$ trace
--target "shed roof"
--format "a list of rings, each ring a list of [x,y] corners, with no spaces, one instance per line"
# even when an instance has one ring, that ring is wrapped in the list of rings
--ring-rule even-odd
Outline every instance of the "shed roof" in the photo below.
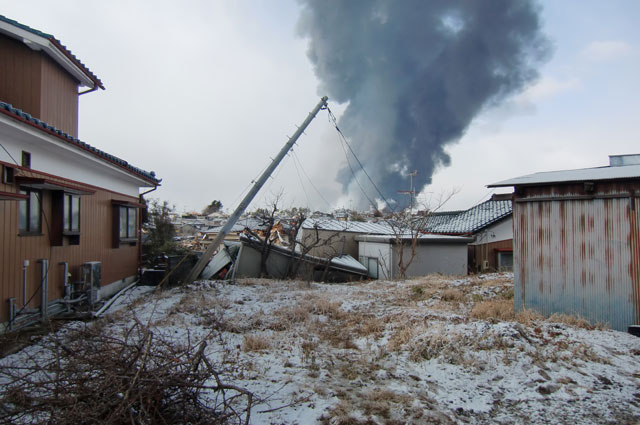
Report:
[[[531,185],[546,185],[556,183],[571,183],[589,181],[616,180],[640,179],[640,165],[634,164],[635,165],[610,166],[569,170],[534,173],[502,181],[488,185],[488,187],[501,187]]]
[[[154,185],[159,185],[161,179],[157,179],[154,171],[149,172],[136,167],[124,160],[94,147],[50,125],[43,121],[28,114],[17,108],[15,108],[10,104],[0,101],[0,113],[22,122],[50,135],[56,137],[66,143],[91,154],[106,162],[110,163],[124,169],[130,173],[146,180]]]
[[[21,41],[34,50],[41,50],[55,61],[70,74],[80,81],[82,85],[92,88],[99,88],[104,89],[104,85],[98,77],[84,64],[64,45],[52,35],[33,28],[1,15],[0,16],[0,33]]]
[[[473,234],[485,228],[490,225],[499,221],[512,214],[512,200],[495,200],[491,199],[456,215],[441,223],[430,225],[424,230],[431,233],[442,234]]]

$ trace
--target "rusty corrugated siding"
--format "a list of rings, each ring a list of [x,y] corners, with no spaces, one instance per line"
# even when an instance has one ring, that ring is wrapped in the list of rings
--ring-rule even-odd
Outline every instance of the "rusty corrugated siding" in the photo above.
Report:
[[[561,312],[580,315],[594,322],[608,323],[613,329],[624,330],[631,324],[639,323],[640,263],[640,237],[638,233],[640,184],[619,184],[599,185],[598,192],[586,196],[579,187],[537,187],[521,191],[514,205],[514,249],[515,307],[517,311],[524,307],[536,309],[546,315]]]

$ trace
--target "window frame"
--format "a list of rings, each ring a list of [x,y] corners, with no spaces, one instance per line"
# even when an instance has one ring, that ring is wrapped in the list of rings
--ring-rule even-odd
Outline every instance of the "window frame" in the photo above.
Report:
[[[112,200],[113,211],[112,216],[112,244],[113,248],[117,248],[122,244],[137,245],[139,236],[139,215],[140,205],[130,202]]]
[[[42,191],[37,189],[25,188],[20,188],[19,193],[27,195],[29,198],[19,200],[18,209],[18,234],[21,236],[38,236],[42,235],[42,205],[43,201],[42,196]],[[32,222],[35,217],[33,210],[33,200],[37,201],[37,226]]]
[[[81,204],[81,197],[77,194],[66,192],[63,193],[62,233],[66,236],[76,236],[80,234],[81,226],[81,213],[82,209]],[[74,220],[74,210],[77,209],[77,213],[75,216],[76,220]],[[74,229],[72,221],[76,221],[76,226]],[[74,200],[76,201],[75,205],[74,209]]]
[[[31,168],[31,153],[27,151],[22,151],[21,158],[21,163],[22,167],[29,168]]]

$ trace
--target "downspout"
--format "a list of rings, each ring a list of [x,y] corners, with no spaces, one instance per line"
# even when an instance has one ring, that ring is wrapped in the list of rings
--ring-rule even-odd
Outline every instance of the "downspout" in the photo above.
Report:
[[[142,232],[141,234],[142,224],[142,211],[139,207],[138,216],[138,221],[139,225],[138,234],[138,281],[142,282],[142,242],[141,238]],[[143,204],[143,196],[156,190],[158,186],[154,186],[153,188],[139,195],[139,202]]]

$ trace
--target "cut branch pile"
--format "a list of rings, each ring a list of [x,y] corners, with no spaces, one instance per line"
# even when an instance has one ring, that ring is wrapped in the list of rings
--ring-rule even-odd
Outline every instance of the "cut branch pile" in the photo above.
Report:
[[[215,369],[204,354],[206,343],[179,345],[154,334],[149,328],[137,322],[123,332],[122,336],[114,337],[103,331],[100,326],[88,326],[65,337],[52,337],[41,352],[33,354],[20,366],[0,366],[0,423],[110,424],[170,424],[179,423],[202,424],[249,424],[253,394],[242,388],[222,383]]]

